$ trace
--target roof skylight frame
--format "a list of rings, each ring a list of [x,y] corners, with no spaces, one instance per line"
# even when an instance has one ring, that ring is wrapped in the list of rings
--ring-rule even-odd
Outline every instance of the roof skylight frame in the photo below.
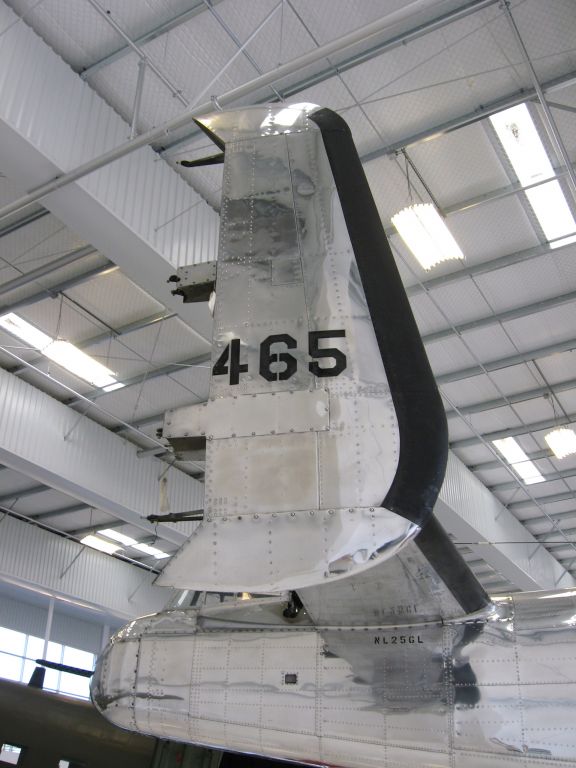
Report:
[[[542,475],[536,466],[528,457],[513,436],[505,438],[491,441],[493,445],[504,458],[510,466],[526,485],[530,485],[545,482],[546,478]]]
[[[489,118],[505,153],[521,185],[525,187],[541,182],[538,186],[523,190],[526,196],[551,249],[576,242],[576,221],[553,168],[550,158],[526,103],[522,103],[496,113]]]
[[[119,544],[115,544],[102,538],[93,534],[85,535],[81,540],[81,543],[94,549],[110,555],[115,554],[123,548]]]
[[[155,547],[149,545],[145,543],[139,543],[131,546],[135,549],[145,554],[151,556],[158,560],[163,559],[170,557],[170,555]]]

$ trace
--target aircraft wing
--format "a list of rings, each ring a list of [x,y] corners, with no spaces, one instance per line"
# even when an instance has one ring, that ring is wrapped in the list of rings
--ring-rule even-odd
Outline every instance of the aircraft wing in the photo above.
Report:
[[[447,429],[443,406],[377,210],[346,123],[334,112],[309,105],[273,105],[212,114],[200,121],[225,152],[220,244],[216,269],[212,372],[209,402],[167,413],[163,434],[180,450],[206,444],[206,490],[204,518],[192,537],[169,562],[156,583],[180,588],[258,592],[297,590],[317,623],[338,624],[340,616],[374,617],[377,623],[401,608],[420,616],[447,616],[477,611],[489,601],[431,514],[443,479],[447,453]],[[191,299],[203,293],[198,268],[184,269],[178,291]]]

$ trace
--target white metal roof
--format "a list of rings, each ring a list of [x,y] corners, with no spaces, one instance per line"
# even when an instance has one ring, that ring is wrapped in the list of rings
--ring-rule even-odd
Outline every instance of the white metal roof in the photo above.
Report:
[[[135,129],[138,134],[163,124],[198,103],[205,102],[366,25],[388,19],[378,34],[300,68],[267,86],[254,88],[238,104],[277,99],[314,102],[338,111],[349,122],[446,403],[452,449],[507,508],[538,537],[566,528],[547,549],[575,575],[576,569],[576,457],[553,459],[543,438],[550,425],[576,422],[576,244],[551,250],[486,117],[495,110],[528,100],[572,211],[576,211],[562,161],[550,143],[529,70],[499,2],[440,0],[282,0],[204,0],[108,0],[105,14],[97,11],[98,0],[7,0],[16,16],[1,15],[0,33],[8,45],[13,25],[28,25],[128,123],[132,122],[140,59],[148,61]],[[14,349],[14,339],[0,330],[0,366],[136,443],[143,452],[162,453],[154,434],[167,408],[207,398],[205,316],[200,337],[162,299],[165,286],[139,285],[137,269],[127,274],[123,254],[93,250],[59,267],[59,259],[74,250],[93,245],[37,204],[0,222],[0,305],[2,313],[17,307],[18,314],[50,334],[67,337],[114,370],[129,386],[106,395],[28,350]],[[569,157],[576,158],[576,10],[572,0],[514,0],[510,7]],[[447,262],[426,273],[391,228],[390,217],[410,201],[403,148],[413,166],[409,172],[415,200],[435,200],[466,256],[463,263]],[[71,507],[73,512],[41,518],[58,529],[74,533],[112,521],[113,517],[52,489],[26,495],[38,482],[10,469],[0,470],[0,503],[32,518]],[[205,260],[215,250],[214,230],[188,209],[196,204],[175,195],[159,215],[153,246],[176,264]],[[218,206],[221,168],[182,169],[176,161],[214,153],[205,136],[187,127],[154,142],[155,163],[169,164],[211,207]],[[526,487],[498,457],[490,440],[513,433],[547,481]],[[29,186],[30,170],[21,178],[0,178],[0,207],[14,200]],[[476,557],[468,554],[481,580],[497,592],[510,586]],[[182,469],[198,477],[203,464],[176,463]],[[188,246],[194,227],[204,227],[192,254]],[[28,94],[23,82],[15,97],[25,103]],[[35,276],[35,271],[52,263],[58,268]],[[48,372],[69,389],[42,375]],[[71,389],[97,404],[76,398]],[[78,155],[67,171],[84,160]]]

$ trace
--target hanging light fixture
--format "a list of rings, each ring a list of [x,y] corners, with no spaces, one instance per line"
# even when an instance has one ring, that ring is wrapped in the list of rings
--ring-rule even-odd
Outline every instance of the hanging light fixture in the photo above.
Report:
[[[576,454],[576,434],[572,428],[562,427],[553,430],[545,436],[545,440],[556,457],[560,459],[572,454]]]
[[[443,218],[440,214],[431,192],[406,152],[404,149],[401,153],[404,157],[407,187],[410,204],[392,217],[392,223],[405,243],[424,269],[428,270],[440,262],[451,259],[463,259],[464,255],[448,228]],[[410,178],[410,167],[433,202],[429,203],[413,203],[413,190]]]
[[[408,247],[422,266],[426,270],[445,260],[454,259],[463,259],[464,255],[435,206],[431,203],[410,205],[392,217],[392,223]]]

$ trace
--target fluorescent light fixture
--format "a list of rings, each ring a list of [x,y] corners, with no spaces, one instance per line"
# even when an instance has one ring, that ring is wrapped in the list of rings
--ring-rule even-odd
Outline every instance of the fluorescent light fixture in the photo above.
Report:
[[[493,444],[515,471],[527,485],[544,482],[545,478],[541,474],[533,462],[529,460],[524,451],[512,436],[507,438],[493,441]]]
[[[132,538],[113,529],[103,529],[98,531],[98,534],[102,535],[108,538],[118,542],[126,546],[133,546],[137,544],[137,540]]]
[[[553,430],[545,436],[545,440],[550,448],[558,459],[562,459],[571,454],[576,453],[576,434],[573,429],[564,427]]]
[[[422,266],[426,270],[443,261],[451,259],[463,259],[464,255],[453,237],[444,221],[433,204],[428,203],[408,206],[392,217],[392,222],[401,237]]]
[[[554,170],[526,104],[521,104],[491,116],[491,122],[521,184],[527,186],[554,177]],[[550,248],[555,248],[576,241],[576,223],[558,181],[552,180],[537,187],[524,191],[547,239],[555,242],[550,242]]]
[[[75,375],[93,385],[109,391],[125,386],[116,380],[112,371],[82,351],[70,342],[58,339],[54,339],[12,312],[0,317],[0,326],[40,351],[44,355]]]
[[[161,559],[169,557],[169,555],[156,548],[143,543],[133,545],[134,548],[146,554],[154,557],[157,559]]]
[[[119,545],[111,543],[94,535],[88,535],[81,539],[81,543],[108,554],[113,554],[122,548]]]

